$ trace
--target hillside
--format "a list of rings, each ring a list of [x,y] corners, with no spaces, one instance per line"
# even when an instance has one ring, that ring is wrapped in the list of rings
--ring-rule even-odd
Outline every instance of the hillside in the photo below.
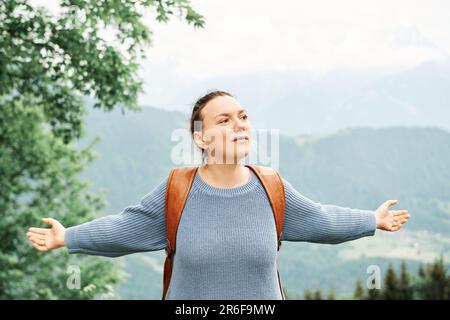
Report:
[[[407,259],[412,270],[420,261],[428,261],[442,252],[448,256],[450,245],[449,223],[450,211],[450,133],[438,128],[393,127],[377,129],[359,127],[342,130],[328,135],[291,137],[283,136],[280,141],[280,173],[301,193],[317,202],[366,209],[374,209],[385,200],[394,198],[399,200],[399,207],[408,209],[413,216],[407,229],[395,235],[377,232],[376,237],[362,239],[339,245],[321,245],[306,243],[285,243],[279,259],[281,276],[284,285],[290,293],[299,294],[307,287],[312,288],[318,285],[324,288],[333,286],[338,294],[351,292],[356,277],[366,278],[366,268],[373,263],[383,268],[389,262],[397,263],[402,259]],[[136,203],[162,179],[166,176],[173,165],[170,159],[171,149],[176,143],[170,139],[173,130],[181,127],[187,128],[187,116],[181,113],[145,107],[142,112],[121,114],[116,112],[106,114],[95,110],[88,115],[88,138],[101,132],[102,140],[96,147],[99,157],[84,176],[92,180],[95,188],[107,188],[109,205],[105,210],[105,214],[116,214],[127,206]],[[124,258],[129,279],[117,289],[123,298],[138,299],[161,299],[163,251],[131,255]]]

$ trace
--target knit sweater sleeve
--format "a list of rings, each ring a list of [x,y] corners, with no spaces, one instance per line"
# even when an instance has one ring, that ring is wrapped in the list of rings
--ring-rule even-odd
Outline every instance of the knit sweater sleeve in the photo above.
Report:
[[[315,202],[299,193],[289,182],[283,179],[286,199],[285,213],[281,240],[290,241],[301,241],[319,243],[336,244],[368,236],[374,236],[376,229],[376,218],[374,210],[367,210],[355,209],[333,205],[328,205]]]
[[[87,254],[114,257],[120,256],[137,252],[161,250],[167,247],[165,219],[165,195],[167,178],[161,182],[151,191],[142,198],[139,204],[126,207],[123,211],[118,214],[109,215],[75,226],[66,229],[65,236],[65,242],[68,249],[69,253],[83,253]]]

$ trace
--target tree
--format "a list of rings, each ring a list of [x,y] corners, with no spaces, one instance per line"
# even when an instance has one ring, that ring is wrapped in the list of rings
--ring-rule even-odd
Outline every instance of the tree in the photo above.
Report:
[[[70,226],[95,218],[104,205],[103,195],[91,193],[87,182],[79,180],[78,175],[93,158],[92,143],[84,148],[75,147],[76,140],[83,136],[83,117],[86,111],[83,97],[92,97],[95,102],[94,107],[108,111],[118,106],[123,109],[136,110],[137,95],[141,88],[141,81],[137,78],[138,58],[145,57],[144,48],[151,43],[151,32],[142,21],[144,10],[155,11],[157,21],[167,22],[171,16],[178,16],[196,27],[203,27],[203,17],[194,11],[187,0],[146,0],[126,1],[60,0],[60,14],[52,15],[45,8],[32,6],[25,0],[5,0],[0,2],[0,184],[0,227],[3,236],[0,245],[0,299],[20,298],[24,299],[91,298],[111,292],[114,284],[120,279],[120,274],[110,261],[94,257],[70,257],[65,250],[43,254],[37,252],[26,242],[26,231],[29,225],[36,225],[44,215],[53,217]],[[80,288],[68,289],[68,271],[80,276]],[[109,42],[103,37],[106,33],[114,35],[114,40]]]
[[[402,261],[400,274],[399,285],[399,299],[408,300],[414,299],[413,298],[413,290],[411,282],[411,276],[408,271],[407,268],[405,261]]]
[[[426,278],[426,274],[425,269],[422,263],[420,263],[418,270],[418,276],[421,278]]]
[[[411,275],[407,269],[406,262],[402,261],[399,278],[396,274],[391,264],[389,264],[384,281],[383,290],[369,289],[364,297],[364,291],[359,278],[356,281],[354,296],[355,299],[367,299],[371,300],[380,299],[394,300],[407,299],[450,299],[450,275],[447,274],[447,268],[442,257],[425,266],[421,262],[418,269],[417,276]]]
[[[441,299],[449,299],[450,297],[448,294],[450,289],[449,275],[447,275],[447,270],[444,263],[443,257],[441,257],[426,267],[425,283],[424,281],[420,289],[420,295],[422,299],[432,300]]]
[[[358,278],[357,278],[355,286],[354,297],[354,299],[363,300],[364,298],[364,288],[363,288],[361,280]]]
[[[372,289],[368,289],[367,296],[367,300],[378,300],[382,299],[382,290],[380,289],[374,288],[370,288]]]
[[[389,264],[388,269],[387,267],[386,275],[384,279],[384,286],[382,294],[383,298],[383,299],[390,300],[394,300],[399,298],[399,282],[397,278],[397,276],[393,268],[392,264]]]
[[[316,300],[323,300],[322,295],[322,291],[320,287],[319,288],[318,287],[314,293],[314,295],[313,299]]]
[[[312,290],[306,289],[304,291],[304,299],[307,300],[314,300],[314,294],[310,291]]]
[[[330,288],[328,293],[327,300],[336,300],[336,295],[333,288]]]

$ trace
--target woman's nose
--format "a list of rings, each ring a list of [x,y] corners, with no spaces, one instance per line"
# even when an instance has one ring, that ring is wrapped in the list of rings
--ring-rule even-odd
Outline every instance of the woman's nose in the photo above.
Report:
[[[235,123],[234,121],[234,125],[233,129],[236,131],[245,130],[246,128],[246,123],[240,119],[236,119]]]

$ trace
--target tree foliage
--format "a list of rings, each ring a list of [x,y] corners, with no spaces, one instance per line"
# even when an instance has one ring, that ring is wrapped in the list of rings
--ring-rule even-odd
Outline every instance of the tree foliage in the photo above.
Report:
[[[407,269],[406,263],[402,262],[399,275],[390,264],[385,275],[381,289],[364,290],[359,280],[356,281],[354,299],[373,299],[396,300],[409,300],[413,299],[436,300],[446,300],[450,299],[450,277],[442,256],[426,266],[420,265],[416,275],[411,274]]]
[[[139,58],[145,57],[145,48],[151,44],[151,32],[144,22],[145,14],[153,14],[156,21],[167,22],[171,16],[177,16],[198,28],[204,25],[203,17],[194,11],[187,0],[156,1],[144,0],[61,0],[57,13],[52,14],[46,8],[32,6],[27,0],[5,0],[0,2],[0,181],[0,227],[1,231],[0,254],[0,299],[19,298],[23,299],[92,298],[109,293],[120,278],[120,273],[111,262],[96,257],[70,257],[65,250],[42,254],[36,252],[26,240],[26,231],[29,226],[38,225],[42,217],[48,216],[58,219],[67,227],[95,218],[104,205],[103,195],[90,192],[87,182],[79,180],[78,175],[92,160],[92,144],[82,149],[74,145],[83,134],[83,117],[86,112],[83,97],[92,97],[95,102],[94,107],[110,110],[118,106],[123,109],[137,109],[136,103],[142,84],[137,75]],[[79,266],[81,285],[79,290],[67,289],[68,269],[71,265]]]

